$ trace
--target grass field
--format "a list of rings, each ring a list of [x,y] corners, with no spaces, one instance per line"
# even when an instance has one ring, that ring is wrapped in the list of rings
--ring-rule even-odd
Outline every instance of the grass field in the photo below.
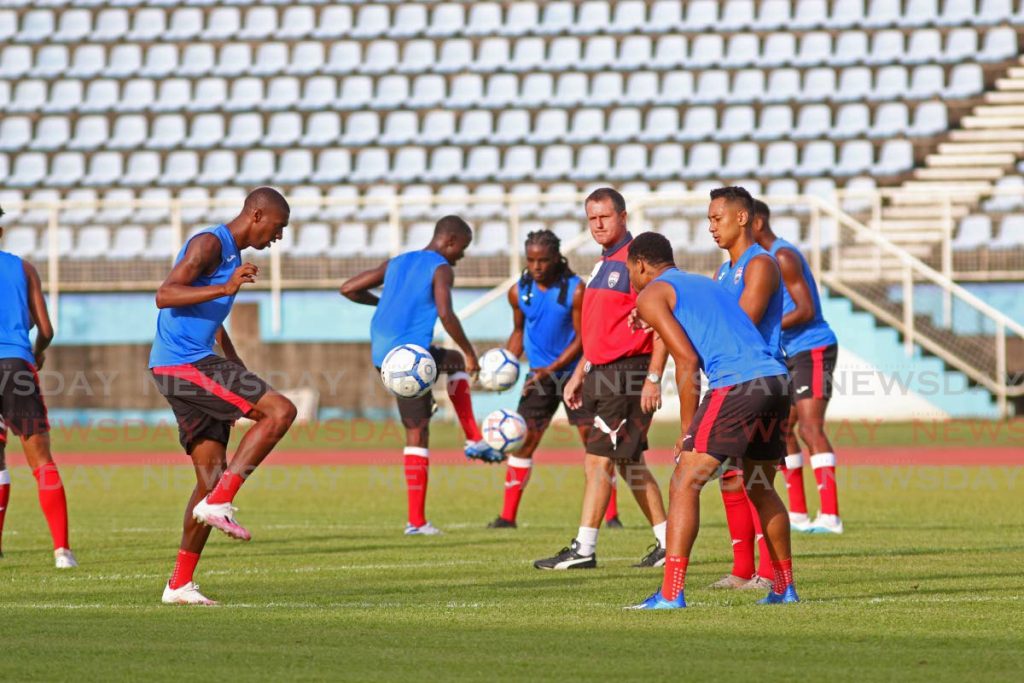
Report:
[[[27,468],[16,468],[0,570],[0,679],[97,680],[124,679],[180,680],[189,675],[209,680],[449,680],[753,679],[758,680],[1021,680],[1024,676],[1024,505],[1024,470],[991,468],[849,468],[839,473],[846,536],[795,538],[796,576],[803,604],[760,608],[755,594],[711,592],[704,587],[729,569],[729,548],[717,490],[704,494],[704,522],[687,583],[689,610],[667,613],[624,613],[620,607],[649,595],[659,584],[660,571],[631,569],[652,538],[633,503],[621,497],[626,530],[601,532],[597,571],[538,573],[529,561],[559,550],[576,530],[582,473],[572,466],[538,466],[526,495],[518,531],[483,529],[499,508],[503,468],[472,465],[433,468],[428,512],[445,536],[404,538],[404,497],[400,469],[394,464],[378,467],[269,467],[257,472],[239,495],[240,518],[255,535],[248,545],[213,537],[196,575],[205,592],[224,603],[218,608],[163,607],[158,600],[177,547],[181,511],[190,485],[188,468],[65,467],[79,570],[61,573],[51,568],[49,543]]]
[[[827,430],[834,447],[874,447],[979,448],[1017,446],[1024,448],[1024,418],[1007,421],[967,420],[906,422],[900,423],[864,420],[854,420],[829,423]],[[55,452],[178,452],[177,428],[173,425],[122,424],[101,420],[89,425],[72,425],[54,424],[51,436]],[[367,420],[333,421],[295,425],[279,446],[279,450],[328,449],[392,450],[405,444],[401,426],[395,422],[375,422]],[[431,426],[431,447],[436,448],[460,448],[463,442],[462,432],[453,422],[434,422]],[[545,447],[576,448],[579,442],[575,430],[564,424],[552,426],[545,438]],[[678,424],[670,421],[653,423],[650,434],[651,443],[670,447],[678,437]],[[8,448],[12,452],[20,451],[20,443],[13,438]],[[237,428],[234,436],[237,441],[243,430]]]

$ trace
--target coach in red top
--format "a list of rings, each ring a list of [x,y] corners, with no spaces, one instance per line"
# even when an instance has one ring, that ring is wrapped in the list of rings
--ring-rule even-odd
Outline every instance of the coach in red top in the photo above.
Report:
[[[583,298],[582,335],[584,358],[564,387],[564,399],[569,406],[583,409],[594,422],[587,441],[585,461],[586,485],[579,531],[571,545],[555,556],[534,562],[538,569],[579,569],[596,567],[596,547],[598,527],[607,506],[616,465],[650,523],[658,542],[635,567],[655,567],[664,565],[666,516],[660,490],[642,456],[647,447],[647,433],[653,412],[661,405],[660,382],[667,356],[664,346],[652,333],[633,330],[628,320],[636,305],[637,292],[632,289],[626,266],[627,248],[632,239],[628,229],[624,197],[612,188],[600,188],[588,195],[585,205],[591,235],[604,248],[601,261],[594,267]]]

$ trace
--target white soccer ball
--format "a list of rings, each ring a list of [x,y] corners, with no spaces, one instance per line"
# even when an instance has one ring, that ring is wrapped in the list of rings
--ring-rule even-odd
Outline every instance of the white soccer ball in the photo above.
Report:
[[[512,453],[520,448],[527,432],[527,425],[524,419],[515,411],[500,409],[489,414],[483,421],[482,429],[484,440],[488,445],[502,453]]]
[[[483,389],[491,391],[504,391],[515,385],[519,378],[520,366],[519,362],[508,350],[501,348],[495,348],[487,351],[480,357],[480,369],[478,377],[478,382]]]
[[[386,356],[381,366],[381,378],[384,386],[397,396],[407,398],[419,397],[430,391],[437,377],[437,369],[435,361],[426,348],[413,344],[403,344],[391,350]]]

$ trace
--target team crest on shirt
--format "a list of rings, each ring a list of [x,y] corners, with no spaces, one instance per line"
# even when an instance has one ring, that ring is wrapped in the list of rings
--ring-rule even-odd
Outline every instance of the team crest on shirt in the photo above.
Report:
[[[607,281],[607,286],[613,289],[618,282],[620,278],[620,273],[617,271],[612,271],[609,275]]]
[[[741,265],[737,270],[734,276],[734,284],[739,284],[742,278],[743,274],[743,268]]]

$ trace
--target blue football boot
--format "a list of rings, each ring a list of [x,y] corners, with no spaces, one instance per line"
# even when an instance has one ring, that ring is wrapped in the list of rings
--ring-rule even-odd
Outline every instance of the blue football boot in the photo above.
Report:
[[[661,588],[638,605],[634,605],[624,608],[631,610],[654,610],[677,609],[686,608],[685,595],[681,591],[676,599],[671,601],[667,600],[662,596]]]
[[[505,458],[504,454],[488,445],[483,439],[475,442],[467,442],[464,449],[466,459],[477,460],[493,464],[502,462]]]
[[[770,591],[766,597],[757,602],[759,604],[776,604],[797,603],[800,601],[793,584],[790,584],[782,594],[775,593],[774,590]]]

